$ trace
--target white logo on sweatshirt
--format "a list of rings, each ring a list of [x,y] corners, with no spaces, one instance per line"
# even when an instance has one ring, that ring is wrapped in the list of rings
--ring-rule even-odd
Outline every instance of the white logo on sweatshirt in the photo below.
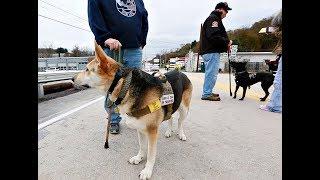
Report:
[[[116,0],[116,6],[118,11],[123,15],[127,17],[131,17],[135,15],[136,13],[136,5],[134,0]]]

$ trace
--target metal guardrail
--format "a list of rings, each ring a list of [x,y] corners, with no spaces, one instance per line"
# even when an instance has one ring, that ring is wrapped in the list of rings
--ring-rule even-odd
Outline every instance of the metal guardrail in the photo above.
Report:
[[[38,83],[44,83],[58,81],[72,79],[76,74],[80,72],[80,70],[75,70],[77,71],[64,71],[46,72],[38,72]]]
[[[38,72],[44,72],[49,69],[52,68],[56,68],[60,70],[81,70],[85,69],[87,62],[88,64],[88,59],[92,56],[87,56],[89,57],[63,57],[45,58],[38,58]]]
[[[76,71],[63,71],[45,72],[38,72],[38,98],[40,98],[44,96],[44,94],[43,85],[46,83],[53,82],[57,81],[70,80],[78,73],[82,71],[79,70],[74,70]]]

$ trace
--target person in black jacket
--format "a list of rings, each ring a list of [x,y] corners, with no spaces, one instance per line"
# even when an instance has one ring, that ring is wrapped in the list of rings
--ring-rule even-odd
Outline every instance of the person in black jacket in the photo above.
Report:
[[[204,23],[201,32],[201,41],[200,50],[199,54],[203,56],[202,57],[204,61],[205,67],[205,76],[202,95],[201,99],[204,100],[216,101],[220,101],[219,94],[212,93],[213,88],[216,82],[217,77],[219,69],[220,53],[228,51],[228,48],[231,46],[232,42],[228,37],[224,26],[221,19],[225,18],[229,10],[231,9],[226,2],[221,2],[216,5],[214,12],[213,10]]]
[[[125,67],[136,68],[142,68],[142,48],[146,45],[146,41],[148,30],[148,13],[144,6],[143,0],[88,0],[88,15],[89,25],[95,37],[96,42],[103,48],[107,55],[112,57],[113,53],[112,50],[118,50],[121,45],[121,56],[122,62]],[[119,123],[121,120],[120,114],[114,112],[111,116],[110,133],[115,134],[119,133],[120,128]],[[107,110],[106,102],[108,97],[106,97],[105,104],[105,109]],[[116,106],[112,106],[113,110]]]

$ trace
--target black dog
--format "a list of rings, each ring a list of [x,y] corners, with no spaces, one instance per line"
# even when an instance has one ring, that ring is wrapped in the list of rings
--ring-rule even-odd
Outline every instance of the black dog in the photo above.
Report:
[[[234,98],[236,98],[236,94],[240,86],[243,88],[243,96],[238,100],[243,100],[246,94],[247,86],[250,90],[250,86],[259,82],[261,82],[261,86],[265,93],[265,97],[260,98],[260,101],[265,101],[269,94],[268,90],[273,83],[274,77],[275,76],[271,73],[273,72],[261,71],[251,75],[247,72],[246,67],[247,62],[236,62],[232,61],[231,63],[230,61],[230,65],[235,71],[235,77],[236,87],[234,95],[233,99]]]

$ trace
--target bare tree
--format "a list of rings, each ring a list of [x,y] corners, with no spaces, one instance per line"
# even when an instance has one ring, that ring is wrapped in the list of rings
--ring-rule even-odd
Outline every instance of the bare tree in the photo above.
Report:
[[[53,57],[51,56],[55,53],[55,49],[54,51],[53,47],[52,43],[48,44],[43,45],[43,47],[42,48],[38,48],[38,57],[45,58]]]
[[[78,45],[75,45],[71,52],[71,56],[76,57],[83,57],[90,56],[94,55],[93,50],[92,52],[89,48],[85,47],[80,48]]]

